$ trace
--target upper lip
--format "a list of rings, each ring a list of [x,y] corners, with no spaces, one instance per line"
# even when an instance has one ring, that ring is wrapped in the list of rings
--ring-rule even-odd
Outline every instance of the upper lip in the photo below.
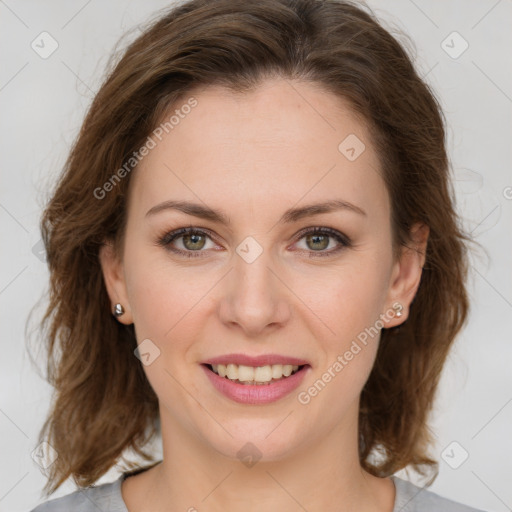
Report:
[[[232,364],[256,367],[261,366],[282,364],[283,365],[291,365],[300,366],[309,364],[308,361],[301,359],[284,355],[276,354],[270,354],[255,356],[251,356],[243,354],[226,354],[203,361],[203,364],[217,365],[218,364]]]

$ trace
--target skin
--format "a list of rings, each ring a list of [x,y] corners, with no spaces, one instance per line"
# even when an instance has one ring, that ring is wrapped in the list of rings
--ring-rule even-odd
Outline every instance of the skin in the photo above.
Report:
[[[385,328],[404,322],[420,281],[428,233],[427,226],[414,225],[411,232],[415,250],[403,248],[399,260],[393,261],[389,198],[367,128],[343,100],[323,90],[319,84],[268,78],[253,92],[236,95],[218,86],[193,90],[198,105],[149,152],[131,178],[126,235],[120,255],[107,243],[99,254],[111,303],[121,302],[126,311],[118,321],[134,325],[138,342],[148,338],[160,349],[160,355],[143,369],[159,399],[164,461],[153,468],[123,481],[122,496],[129,510],[228,510],[234,512],[320,510],[332,510],[333,503],[343,504],[343,510],[392,512],[395,496],[392,479],[374,477],[360,467],[357,449],[357,423],[360,394],[374,363],[380,336],[375,336],[306,406],[297,401],[297,393],[310,387],[350,347],[352,341],[398,301],[403,307],[402,317],[386,317]],[[276,402],[265,405],[239,404],[224,397],[211,385],[200,365],[203,360],[228,353],[281,354],[307,359],[312,366],[299,389]],[[344,210],[310,216],[290,224],[277,223],[286,209],[339,198],[363,209],[366,215]],[[170,199],[194,201],[222,211],[232,220],[229,226],[169,209],[147,216],[152,207]],[[189,252],[202,251],[202,257],[187,258],[157,244],[158,238],[175,229],[192,226],[209,230],[212,235],[195,242],[176,239],[171,246]],[[308,227],[330,227],[351,238],[352,245],[326,257],[315,256],[341,246],[333,236],[318,242],[297,234]],[[355,161],[349,161],[337,147],[350,134],[355,134],[367,147]],[[264,251],[250,264],[238,255],[235,249],[250,235]],[[241,463],[236,453],[249,441],[261,451],[261,459],[251,468]]]

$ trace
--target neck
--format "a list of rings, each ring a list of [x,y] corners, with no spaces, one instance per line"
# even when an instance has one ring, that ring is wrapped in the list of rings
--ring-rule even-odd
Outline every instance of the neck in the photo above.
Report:
[[[166,416],[162,416],[163,461],[152,469],[151,492],[145,492],[147,508],[149,499],[154,503],[152,510],[229,510],[233,512],[256,512],[262,509],[289,512],[300,510],[330,510],[337,509],[345,511],[392,512],[395,499],[395,488],[391,479],[374,477],[361,468],[357,448],[357,421],[347,422],[320,439],[312,439],[308,443],[279,458],[268,460],[263,456],[260,460],[229,458],[215,450],[201,439]],[[246,447],[244,454],[250,455],[254,448]]]

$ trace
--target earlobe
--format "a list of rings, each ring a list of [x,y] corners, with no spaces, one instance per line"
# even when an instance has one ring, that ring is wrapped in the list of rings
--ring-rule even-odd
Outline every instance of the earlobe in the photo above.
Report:
[[[400,315],[395,314],[386,327],[392,327],[399,325],[407,320],[409,313],[410,306],[416,294],[420,284],[423,268],[426,258],[426,254],[429,232],[429,227],[422,223],[417,223],[412,227],[410,237],[410,243],[402,248],[400,258],[395,264],[392,276],[392,281],[388,296],[390,301],[394,304],[397,303],[401,305]],[[396,307],[393,311],[397,312]]]
[[[132,324],[133,320],[127,294],[122,262],[117,255],[112,242],[108,241],[101,246],[99,252],[99,259],[105,284],[111,303],[111,312],[119,322],[128,325]]]

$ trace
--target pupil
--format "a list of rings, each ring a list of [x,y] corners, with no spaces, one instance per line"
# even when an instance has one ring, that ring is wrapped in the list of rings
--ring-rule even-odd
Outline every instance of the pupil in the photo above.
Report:
[[[192,245],[194,245],[201,242],[198,241],[202,238],[202,235],[196,234],[190,234],[192,235],[187,235],[183,238],[187,241],[191,241]],[[200,248],[203,246],[202,245],[199,247],[191,247],[194,248]],[[185,245],[187,245],[186,242]]]
[[[313,243],[318,243],[318,239],[323,239],[323,244],[320,245],[322,246],[317,248],[321,249],[325,249],[328,246],[328,237],[324,235],[311,235],[308,237],[308,241],[312,240],[313,238]],[[327,240],[327,243],[324,242],[326,242]]]

